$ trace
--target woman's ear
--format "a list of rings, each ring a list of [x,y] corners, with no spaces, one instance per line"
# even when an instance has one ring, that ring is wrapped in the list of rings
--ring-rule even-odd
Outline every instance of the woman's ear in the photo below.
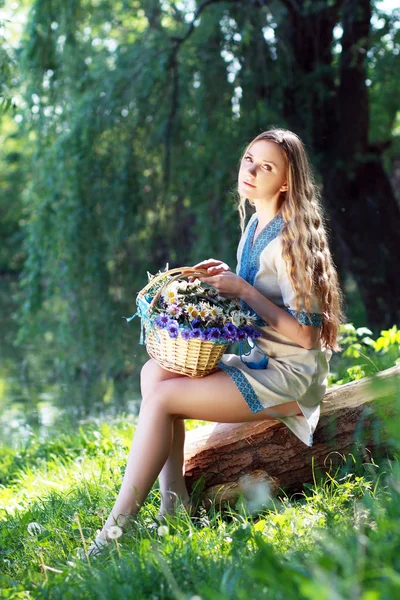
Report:
[[[288,189],[288,185],[286,181],[281,187],[280,191],[283,192],[287,191]]]

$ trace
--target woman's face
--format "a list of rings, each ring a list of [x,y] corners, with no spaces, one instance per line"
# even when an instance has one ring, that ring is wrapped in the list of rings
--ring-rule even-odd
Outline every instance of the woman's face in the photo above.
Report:
[[[238,189],[241,194],[252,201],[257,200],[261,201],[270,199],[277,195],[281,191],[287,191],[287,170],[285,158],[283,152],[277,143],[265,140],[257,140],[245,154],[241,162],[238,177]]]

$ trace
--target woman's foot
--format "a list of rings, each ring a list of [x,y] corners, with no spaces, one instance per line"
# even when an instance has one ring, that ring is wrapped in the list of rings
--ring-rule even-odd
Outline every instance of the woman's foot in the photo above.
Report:
[[[163,513],[159,512],[155,517],[153,517],[154,521],[147,526],[148,530],[152,532],[157,531],[160,526],[165,525],[166,525],[167,521],[166,518],[166,514],[171,514],[169,513]]]
[[[100,532],[92,543],[89,547],[87,553],[90,558],[94,558],[101,554],[104,549],[111,541],[105,537],[103,532]]]
[[[148,526],[148,529],[153,530],[157,530],[159,526],[167,524],[167,516],[176,516],[177,512],[177,509],[169,509],[171,510],[160,509],[159,513],[154,517],[154,522]],[[196,505],[189,500],[181,503],[185,509],[189,517],[193,517],[196,511]]]
[[[104,549],[108,545],[112,544],[113,541],[118,539],[125,531],[127,527],[128,523],[128,518],[124,522],[125,527],[117,525],[113,525],[107,528],[106,525],[98,534],[88,549],[88,554],[89,558],[98,556]]]

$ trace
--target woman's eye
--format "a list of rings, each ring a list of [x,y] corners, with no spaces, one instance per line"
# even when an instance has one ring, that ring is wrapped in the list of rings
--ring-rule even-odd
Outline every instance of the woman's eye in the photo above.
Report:
[[[266,170],[271,170],[273,169],[269,166],[271,165],[266,164],[262,166],[266,167]],[[247,156],[244,157],[244,160],[249,159],[251,160],[251,157],[247,155]]]

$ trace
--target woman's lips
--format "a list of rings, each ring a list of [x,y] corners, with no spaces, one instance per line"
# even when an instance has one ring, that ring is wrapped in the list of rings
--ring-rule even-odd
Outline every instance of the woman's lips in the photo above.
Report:
[[[256,188],[255,187],[257,186],[253,186],[255,185],[248,183],[250,182],[244,181],[244,183],[250,187]]]

